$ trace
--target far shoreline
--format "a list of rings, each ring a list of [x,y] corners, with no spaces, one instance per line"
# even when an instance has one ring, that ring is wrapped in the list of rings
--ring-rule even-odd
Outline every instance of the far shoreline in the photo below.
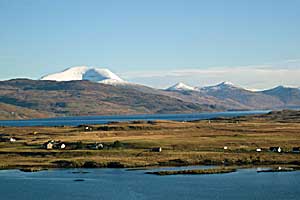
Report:
[[[206,120],[212,119],[218,117],[237,117],[244,116],[261,114],[265,114],[270,112],[273,110],[237,110],[235,111],[231,110],[229,111],[215,112],[181,113],[157,114],[139,114],[117,115],[108,115],[74,116],[53,117],[49,118],[36,118],[30,119],[0,120],[0,126],[5,127],[41,127],[68,126],[89,125],[93,125],[106,124],[114,122],[120,122],[145,121],[153,121],[163,119],[161,120],[167,119],[166,120],[182,122],[183,121]],[[64,121],[72,121],[75,123],[58,123],[59,121],[63,122]],[[88,121],[92,121],[97,119],[97,123],[93,122],[91,123]],[[22,124],[18,126],[18,122]],[[25,123],[28,122],[28,124]],[[51,123],[47,122],[53,122]]]

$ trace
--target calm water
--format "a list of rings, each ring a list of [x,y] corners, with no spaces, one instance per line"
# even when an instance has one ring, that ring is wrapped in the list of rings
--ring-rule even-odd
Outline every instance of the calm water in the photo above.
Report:
[[[182,175],[161,177],[153,175],[147,175],[143,173],[146,171],[127,171],[124,169],[84,169],[88,174],[73,174],[79,169],[69,169],[65,170],[55,170],[32,173],[27,173],[14,170],[8,170],[0,171],[0,200],[12,200],[16,199],[21,200],[25,199],[32,200],[40,200],[44,199],[51,200],[76,200],[82,199],[113,200],[117,199],[124,200],[165,200],[206,199],[228,199],[249,200],[247,199],[280,200],[287,199],[292,200],[300,199],[300,172],[274,173],[256,173],[255,169],[240,170],[234,173],[217,175]],[[75,179],[83,179],[83,182],[76,182]]]
[[[109,122],[120,121],[146,120],[166,120],[185,121],[192,120],[209,119],[217,117],[226,117],[241,116],[253,114],[260,114],[270,112],[268,111],[238,111],[233,112],[229,112],[207,113],[183,114],[165,114],[143,115],[130,115],[108,116],[97,116],[75,117],[52,118],[46,119],[22,120],[6,120],[0,121],[0,126],[63,126],[61,125],[70,126],[75,126],[85,124],[104,124]]]

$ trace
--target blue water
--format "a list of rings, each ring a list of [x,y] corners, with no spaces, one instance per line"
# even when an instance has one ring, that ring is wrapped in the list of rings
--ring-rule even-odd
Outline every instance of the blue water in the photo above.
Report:
[[[270,112],[268,111],[234,111],[232,112],[228,112],[206,113],[184,114],[163,114],[141,115],[129,115],[107,116],[96,116],[74,117],[65,117],[44,119],[22,120],[0,120],[0,126],[64,126],[75,126],[85,124],[103,124],[116,121],[123,121],[146,120],[166,120],[185,121],[194,120],[209,119],[217,117],[228,117],[241,116],[255,114],[260,114]]]
[[[66,169],[62,170],[56,170],[44,171],[33,173],[27,173],[16,170],[8,170],[0,171],[0,200],[21,200],[25,199],[32,200],[40,200],[44,199],[51,200],[77,200],[86,199],[109,200],[179,200],[207,199],[210,200],[219,199],[230,200],[234,199],[241,200],[250,200],[254,199],[271,200],[281,200],[286,199],[293,200],[300,199],[300,172],[272,173],[256,173],[256,169],[245,169],[229,174],[207,175],[186,175],[166,176],[162,177],[154,175],[147,175],[143,173],[146,171],[128,171],[125,169],[80,169],[89,173],[83,174],[74,174],[73,171],[81,171],[78,169]],[[76,182],[75,179],[82,179],[82,182]]]

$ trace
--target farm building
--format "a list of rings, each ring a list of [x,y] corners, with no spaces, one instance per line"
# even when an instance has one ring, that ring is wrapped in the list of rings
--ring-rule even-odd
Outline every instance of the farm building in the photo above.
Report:
[[[53,143],[51,142],[49,142],[45,145],[46,149],[53,149]]]
[[[63,143],[60,144],[60,149],[65,149],[66,147],[67,146]]]
[[[89,126],[84,126],[84,131],[93,131],[93,127]]]
[[[55,141],[51,140],[52,141],[49,141],[43,144],[43,147],[49,150],[52,149],[64,149],[66,148],[66,144],[59,141]]]

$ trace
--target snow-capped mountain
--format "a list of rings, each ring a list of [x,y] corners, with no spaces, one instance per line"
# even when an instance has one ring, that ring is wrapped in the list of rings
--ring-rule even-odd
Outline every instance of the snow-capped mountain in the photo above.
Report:
[[[249,108],[253,108],[254,107],[258,109],[272,107],[279,107],[283,105],[281,101],[274,97],[269,95],[266,95],[262,93],[255,92],[236,86],[233,84],[229,82],[223,82],[214,86],[210,86],[201,88],[200,91],[207,95],[212,96],[216,98],[221,100],[235,102],[239,104]]]
[[[210,86],[208,86],[201,88],[201,90],[206,91],[215,91],[227,89],[241,89],[241,88],[234,85],[233,83],[225,81],[225,82],[220,83],[216,85]]]
[[[166,89],[168,91],[197,91],[197,88],[187,85],[181,82],[178,83]]]
[[[281,86],[277,86],[277,87],[267,90],[261,91],[261,93],[268,95],[277,97],[278,98],[287,105],[290,106],[294,106],[298,107],[300,103],[300,91],[298,88],[292,87]]]
[[[129,84],[128,82],[123,80],[118,76],[107,69],[99,68],[84,66],[75,66],[77,67],[72,67],[65,70],[61,72],[56,73],[47,75],[42,77],[40,80],[45,80],[62,81],[83,80],[87,80],[100,83],[112,85]]]

